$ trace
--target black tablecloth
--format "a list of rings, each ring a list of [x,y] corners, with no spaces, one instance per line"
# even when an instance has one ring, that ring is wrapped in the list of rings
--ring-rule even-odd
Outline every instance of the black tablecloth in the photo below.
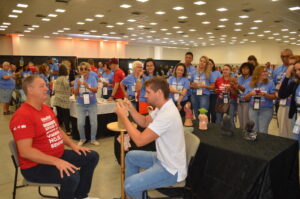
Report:
[[[253,199],[269,199],[273,198],[279,199],[300,198],[299,187],[298,143],[293,140],[266,134],[259,133],[256,141],[248,141],[243,138],[243,134],[240,129],[236,129],[232,137],[221,135],[219,125],[213,124],[209,124],[209,129],[205,131],[198,130],[198,124],[196,124],[195,129],[193,133],[199,137],[201,142],[194,160],[194,163],[189,174],[193,194],[193,198],[198,199]]]
[[[98,124],[97,129],[97,133],[96,138],[99,138],[103,136],[111,136],[115,135],[115,132],[111,131],[108,128],[107,130],[107,125],[108,123],[117,121],[117,117],[115,113],[110,113],[108,114],[101,114],[97,115],[97,122]],[[72,138],[76,140],[79,140],[79,134],[77,126],[77,118],[71,117],[72,131]],[[90,140],[90,130],[91,132],[89,117],[86,117],[85,128],[86,139]]]

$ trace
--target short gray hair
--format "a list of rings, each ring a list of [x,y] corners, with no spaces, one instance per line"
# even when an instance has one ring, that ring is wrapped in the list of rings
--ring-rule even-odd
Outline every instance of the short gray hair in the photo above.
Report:
[[[31,75],[27,77],[23,80],[22,84],[22,88],[26,96],[27,96],[28,91],[28,87],[33,83],[36,78],[40,78],[40,76],[36,75]]]

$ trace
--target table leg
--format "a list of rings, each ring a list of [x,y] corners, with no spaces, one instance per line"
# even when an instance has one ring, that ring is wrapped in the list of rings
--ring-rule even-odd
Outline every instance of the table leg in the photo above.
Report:
[[[124,153],[124,133],[123,131],[119,132],[121,133],[121,150],[120,148],[121,152],[120,150],[121,154],[121,198],[124,199],[125,199],[124,183],[125,177],[125,168]]]

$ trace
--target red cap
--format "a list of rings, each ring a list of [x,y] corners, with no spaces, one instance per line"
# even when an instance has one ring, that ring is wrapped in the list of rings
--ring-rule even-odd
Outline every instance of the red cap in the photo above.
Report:
[[[118,60],[115,58],[111,58],[108,63],[110,64],[108,65],[113,64],[119,64]]]

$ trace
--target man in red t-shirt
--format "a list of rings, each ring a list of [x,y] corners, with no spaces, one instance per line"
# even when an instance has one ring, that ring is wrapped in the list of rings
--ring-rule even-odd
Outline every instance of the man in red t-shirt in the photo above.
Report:
[[[96,152],[84,147],[76,145],[59,127],[56,117],[51,108],[42,103],[48,99],[48,89],[44,80],[37,76],[29,76],[23,80],[23,89],[27,97],[26,101],[14,114],[10,122],[10,128],[17,146],[19,163],[24,178],[30,181],[40,183],[56,183],[61,185],[59,196],[60,199],[79,198],[83,198],[87,197],[90,189],[94,170],[99,160],[99,156]],[[65,150],[64,145],[68,146],[73,150]]]
[[[110,68],[114,70],[113,85],[113,90],[111,96],[108,100],[111,101],[114,99],[123,99],[125,95],[120,85],[121,81],[125,78],[125,74],[123,70],[119,68],[119,63],[117,59],[113,58],[109,61],[109,64]]]

